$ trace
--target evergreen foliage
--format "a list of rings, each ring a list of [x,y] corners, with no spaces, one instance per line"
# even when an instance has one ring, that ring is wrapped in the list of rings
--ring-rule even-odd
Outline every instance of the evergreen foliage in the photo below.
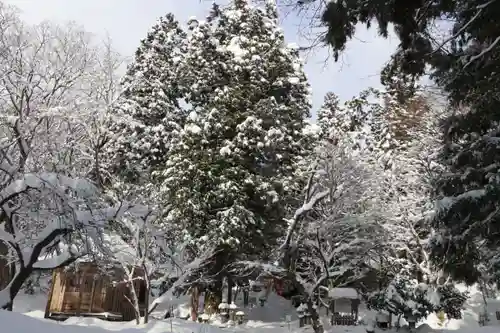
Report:
[[[500,64],[500,25],[496,19],[500,10],[500,2],[483,0],[473,2],[461,0],[421,1],[397,1],[372,0],[368,1],[330,1],[323,8],[321,20],[328,29],[323,40],[332,47],[337,57],[345,49],[347,41],[354,36],[356,24],[363,23],[369,27],[376,22],[380,35],[388,37],[389,28],[392,24],[400,43],[390,63],[384,71],[382,81],[386,84],[391,84],[391,78],[398,77],[410,85],[427,72],[438,86],[444,90],[452,106],[459,109],[443,123],[443,147],[439,162],[446,166],[447,170],[435,184],[434,197],[438,200],[438,210],[434,218],[434,226],[437,230],[433,243],[433,258],[436,263],[444,263],[444,268],[456,278],[471,283],[477,281],[481,275],[498,276],[499,259],[497,255],[500,243],[497,236],[500,216],[497,203],[500,191],[498,162],[499,150],[498,146],[499,128],[498,75]],[[436,37],[436,25],[452,20],[452,27],[444,38]],[[406,94],[399,96],[404,99]]]
[[[431,314],[443,311],[449,319],[460,319],[463,304],[467,298],[467,294],[463,294],[452,285],[445,285],[434,288],[425,284],[420,284],[415,280],[411,280],[406,278],[398,277],[392,281],[386,289],[380,292],[373,293],[368,300],[368,306],[373,309],[388,311],[394,315],[401,316],[407,320],[411,318],[417,322]]]
[[[107,144],[107,158],[115,174],[120,174],[130,180],[135,181],[154,170],[163,166],[169,150],[171,137],[177,131],[185,116],[179,106],[179,100],[183,94],[182,84],[177,80],[180,62],[185,51],[184,46],[186,35],[172,15],[168,14],[156,23],[141,42],[136,52],[133,63],[129,65],[126,73],[121,82],[122,91],[115,104],[109,125],[109,140]]]
[[[215,6],[206,21],[190,20],[186,51],[180,70],[187,90],[185,111],[189,114],[181,130],[172,143],[164,169],[156,175],[163,180],[163,195],[169,199],[172,209],[169,219],[184,231],[186,241],[199,249],[226,246],[248,255],[266,253],[281,234],[285,223],[286,208],[297,189],[296,171],[301,160],[307,153],[311,138],[305,128],[310,106],[308,85],[297,50],[285,44],[283,33],[278,27],[276,8],[270,4],[263,8],[254,8],[245,1],[237,1],[225,8]]]

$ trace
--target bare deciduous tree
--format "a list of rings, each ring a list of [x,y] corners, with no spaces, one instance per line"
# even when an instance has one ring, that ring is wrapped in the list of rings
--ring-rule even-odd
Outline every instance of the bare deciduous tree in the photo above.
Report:
[[[88,34],[74,25],[60,26],[47,23],[31,26],[24,24],[12,8],[0,3],[0,106],[2,113],[0,120],[0,240],[9,250],[8,259],[15,268],[10,282],[4,290],[0,291],[0,307],[11,309],[14,298],[27,278],[35,271],[47,270],[66,265],[88,252],[87,241],[98,242],[97,231],[110,219],[114,219],[129,208],[125,203],[110,207],[103,201],[101,192],[86,179],[95,162],[94,152],[101,143],[93,144],[93,140],[100,140],[100,136],[95,134],[102,130],[100,111],[105,112],[115,92],[113,75],[118,63],[110,48],[105,49],[104,55],[98,53],[99,48],[92,45]]]

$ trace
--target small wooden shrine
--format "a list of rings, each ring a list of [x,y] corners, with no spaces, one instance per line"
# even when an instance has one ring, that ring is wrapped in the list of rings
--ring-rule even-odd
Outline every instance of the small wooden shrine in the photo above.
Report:
[[[332,313],[331,322],[332,325],[356,325],[358,319],[360,300],[360,298],[356,290],[351,288],[331,288],[328,295],[330,300],[329,309]]]
[[[390,329],[392,326],[392,314],[384,311],[380,311],[376,314],[375,321],[377,327],[385,330],[386,329]]]
[[[128,300],[130,296],[130,290],[126,283],[115,283],[124,280],[125,272],[117,268],[103,272],[101,268],[93,263],[79,263],[75,269],[57,269],[53,272],[51,288],[45,312],[45,318],[61,320],[74,316],[87,316],[116,321],[129,321],[135,319],[135,310]],[[137,278],[134,282],[134,288],[139,301],[141,316],[147,311],[148,297],[145,281]],[[142,270],[136,269],[137,276],[142,275]]]

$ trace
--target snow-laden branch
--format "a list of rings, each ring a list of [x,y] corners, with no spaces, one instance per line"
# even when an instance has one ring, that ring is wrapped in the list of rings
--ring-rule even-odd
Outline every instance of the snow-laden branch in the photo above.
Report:
[[[489,52],[494,48],[500,43],[500,36],[498,36],[490,45],[485,48],[478,54],[471,57],[464,67],[464,69],[478,59],[482,57]]]
[[[313,210],[318,203],[326,198],[330,194],[330,190],[328,189],[315,194],[308,200],[297,210],[292,218],[289,222],[289,226],[285,240],[282,246],[282,249],[285,249],[289,247],[293,235],[297,228],[297,226],[301,219],[306,214]]]
[[[148,209],[140,205],[132,205],[126,202],[122,202],[110,207],[103,207],[99,200],[99,192],[87,181],[49,173],[44,173],[39,175],[31,174],[26,175],[0,192],[6,206],[7,199],[19,201],[25,200],[20,194],[29,194],[28,199],[33,200],[33,204],[44,203],[50,205],[48,211],[38,210],[39,215],[45,216],[46,220],[38,220],[35,232],[29,228],[31,208],[28,204],[26,209],[9,213],[17,215],[16,223],[26,223],[29,227],[19,226],[13,229],[19,231],[15,233],[5,231],[5,222],[0,233],[0,239],[10,247],[17,256],[15,274],[7,287],[10,297],[8,302],[0,305],[4,307],[11,307],[13,299],[25,281],[34,270],[48,270],[65,266],[87,254],[89,250],[88,245],[90,236],[93,244],[102,249],[100,234],[96,229],[103,230],[110,221],[116,221],[130,212],[130,216],[147,218],[150,213]],[[59,255],[41,259],[49,254],[45,252],[69,236],[75,241],[79,239],[78,243],[70,243]],[[26,200],[25,204],[31,203]]]
[[[127,203],[110,206],[104,202],[102,194],[88,178],[96,167],[95,158],[99,153],[93,143],[105,128],[103,118],[108,102],[113,100],[115,91],[113,81],[118,68],[112,56],[106,57],[107,63],[101,62],[99,50],[89,43],[88,34],[71,25],[62,27],[47,23],[36,25],[22,24],[18,17],[0,3],[2,14],[0,25],[0,41],[4,47],[0,63],[1,103],[5,112],[0,118],[0,242],[9,248],[9,260],[15,267],[15,273],[6,289],[1,291],[0,307],[11,308],[13,299],[31,273],[37,270],[47,270],[67,265],[88,252],[91,244],[98,244],[103,230],[110,222],[129,212],[141,216],[141,208]],[[66,247],[55,256],[54,249],[62,245]]]
[[[481,15],[485,8],[489,6],[491,4],[497,0],[491,0],[486,3],[479,5],[476,7],[477,11],[475,15],[468,21],[454,34],[441,43],[432,53],[436,53],[437,52],[443,47],[451,41],[455,39],[465,32],[466,29]],[[468,65],[464,66],[467,67]]]
[[[15,237],[10,233],[5,230],[5,224],[6,224],[5,222],[0,224],[0,240],[7,243],[12,243],[12,244],[16,242]]]
[[[81,257],[85,255],[86,253],[78,249],[74,244],[70,244],[70,248],[64,251],[58,255],[36,261],[33,265],[34,270],[52,270],[56,268],[65,266],[68,263]]]
[[[173,300],[179,293],[184,292],[189,288],[199,282],[206,282],[209,277],[203,276],[202,272],[206,269],[206,267],[212,264],[212,260],[213,252],[208,251],[196,258],[184,266],[182,273],[168,290],[153,301],[149,310],[150,314],[158,305],[167,303]]]

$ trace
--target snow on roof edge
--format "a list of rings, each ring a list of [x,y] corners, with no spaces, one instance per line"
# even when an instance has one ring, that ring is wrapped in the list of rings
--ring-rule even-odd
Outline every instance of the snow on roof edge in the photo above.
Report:
[[[329,297],[333,299],[340,299],[344,298],[349,299],[358,299],[359,297],[358,293],[355,289],[351,288],[333,288],[329,290]]]

